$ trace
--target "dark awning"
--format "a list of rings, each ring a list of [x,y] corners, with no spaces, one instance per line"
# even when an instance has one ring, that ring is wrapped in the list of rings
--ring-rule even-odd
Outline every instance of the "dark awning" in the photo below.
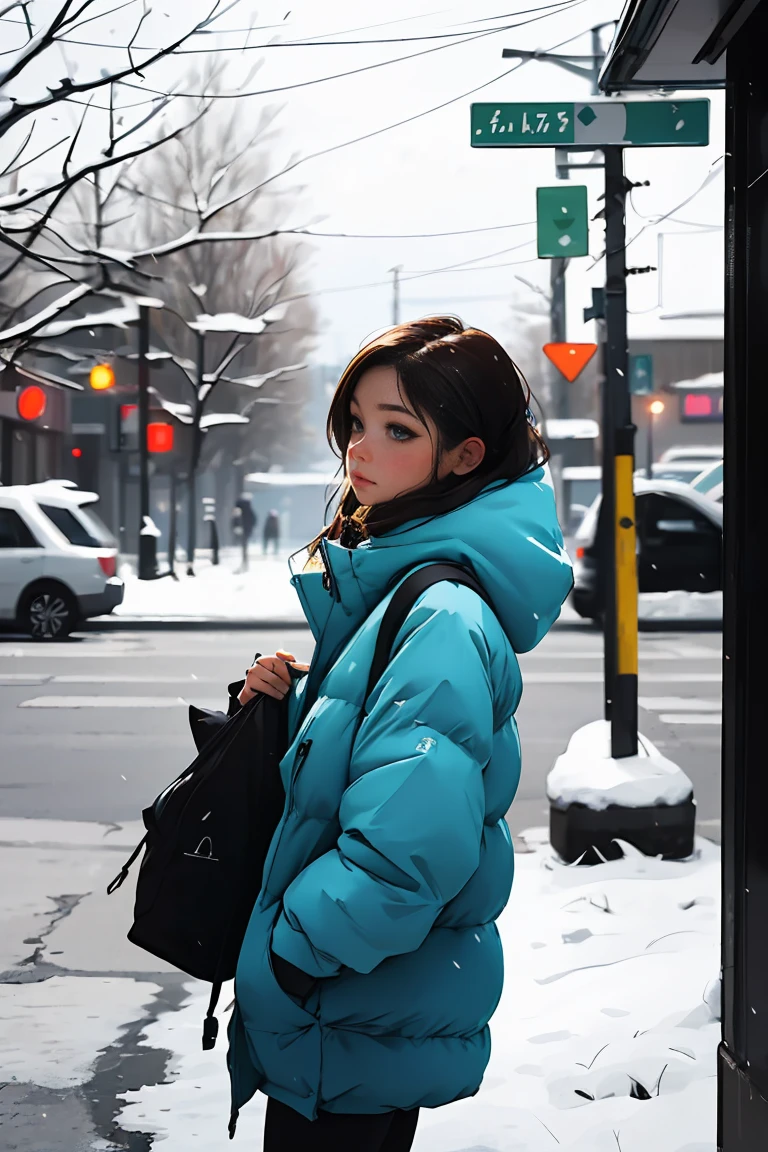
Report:
[[[600,88],[606,92],[657,89],[710,89],[723,86],[725,79],[725,48],[761,0],[628,0],[618,26],[614,40],[600,76]]]

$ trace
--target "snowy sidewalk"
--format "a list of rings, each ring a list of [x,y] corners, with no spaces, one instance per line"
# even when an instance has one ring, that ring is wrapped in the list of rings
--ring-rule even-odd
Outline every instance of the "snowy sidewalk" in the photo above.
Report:
[[[556,862],[541,830],[525,837],[531,852],[517,855],[513,896],[499,923],[505,950],[505,990],[492,1024],[493,1055],[479,1095],[436,1111],[423,1110],[413,1152],[650,1152],[716,1152],[716,1052],[721,1030],[715,1018],[719,993],[719,849],[708,841],[698,841],[695,859],[675,864],[641,857],[630,848],[624,860],[583,870]],[[166,1014],[145,1028],[143,1045],[173,1052],[164,1083],[124,1093],[125,1106],[118,1118],[123,1130],[155,1133],[156,1144],[169,1152],[227,1149],[228,1080],[225,1065],[226,1042],[211,1053],[200,1051],[200,1031],[207,1001],[207,987],[190,980],[188,1002],[175,1014]],[[265,1101],[259,1094],[241,1113],[235,1146],[259,1152]],[[232,999],[229,985],[220,1001],[226,1005]]]
[[[250,559],[249,572],[239,572],[240,555],[233,550],[222,552],[220,565],[214,567],[208,558],[199,559],[195,565],[196,576],[186,576],[186,565],[180,561],[176,565],[177,581],[168,576],[152,581],[139,581],[132,565],[124,564],[119,574],[125,581],[125,600],[112,615],[98,618],[91,624],[100,628],[126,624],[215,622],[254,626],[265,623],[304,623],[304,618],[299,599],[291,584],[287,556],[267,557],[256,554]]]

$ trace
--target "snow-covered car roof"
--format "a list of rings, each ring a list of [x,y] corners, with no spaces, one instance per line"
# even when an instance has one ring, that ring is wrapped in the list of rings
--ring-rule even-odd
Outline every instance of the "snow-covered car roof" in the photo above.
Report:
[[[97,502],[99,498],[97,493],[78,489],[71,481],[57,480],[44,481],[26,485],[18,485],[0,486],[0,494],[23,499],[30,497],[34,499],[44,498],[57,504],[83,506]]]

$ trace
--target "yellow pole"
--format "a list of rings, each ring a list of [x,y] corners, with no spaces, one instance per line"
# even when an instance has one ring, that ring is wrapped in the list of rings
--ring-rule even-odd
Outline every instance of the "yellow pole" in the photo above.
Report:
[[[616,455],[615,460],[615,506],[616,524],[615,539],[617,646],[617,675],[638,675],[638,588],[636,546],[635,506],[633,483],[634,460],[632,455]]]

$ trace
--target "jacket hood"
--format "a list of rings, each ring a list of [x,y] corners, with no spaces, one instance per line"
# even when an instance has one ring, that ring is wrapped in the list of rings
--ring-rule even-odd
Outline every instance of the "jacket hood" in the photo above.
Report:
[[[472,568],[491,599],[500,622],[515,652],[525,652],[536,646],[556,620],[573,583],[572,568],[557,518],[553,490],[541,468],[509,484],[499,481],[487,487],[470,502],[438,517],[412,521],[389,533],[365,541],[354,549],[345,548],[336,541],[323,541],[323,558],[330,576],[331,592],[323,590],[319,572],[293,576],[316,639],[322,631],[335,600],[346,618],[348,636],[399,579],[420,565],[444,559]],[[332,630],[340,638],[338,625]]]

